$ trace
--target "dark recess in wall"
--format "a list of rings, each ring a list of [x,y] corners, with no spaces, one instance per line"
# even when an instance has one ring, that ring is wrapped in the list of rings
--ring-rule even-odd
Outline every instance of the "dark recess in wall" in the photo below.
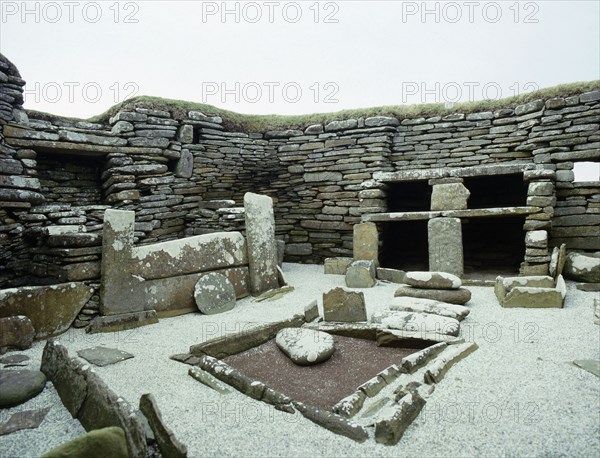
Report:
[[[508,174],[504,175],[497,175],[473,177],[464,178],[464,184],[471,193],[468,202],[468,208],[474,209],[483,208],[504,207],[525,206],[527,198],[527,183],[523,181],[523,174]]]
[[[428,247],[427,220],[411,221],[384,223],[379,224],[379,229],[382,245],[380,248],[380,263],[382,267],[404,270],[428,270]]]
[[[427,180],[420,180],[418,181],[413,181],[390,183],[387,189],[387,196],[388,212],[430,211],[432,189]]]
[[[525,253],[524,233],[523,228],[525,220],[524,216],[510,217],[479,218],[462,219],[463,246],[465,274],[475,271],[518,275],[520,263],[523,261]]]

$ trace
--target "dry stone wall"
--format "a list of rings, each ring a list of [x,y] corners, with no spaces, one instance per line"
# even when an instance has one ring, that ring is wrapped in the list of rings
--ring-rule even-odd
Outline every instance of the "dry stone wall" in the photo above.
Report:
[[[569,249],[600,250],[598,234],[600,226],[600,189],[598,183],[573,184],[572,167],[576,161],[600,161],[600,89],[572,96],[537,100],[515,107],[468,114],[450,111],[444,116],[399,119],[385,116],[340,120],[294,130],[255,132],[230,132],[220,117],[192,110],[182,116],[166,109],[131,108],[120,111],[107,122],[96,123],[70,120],[28,118],[22,107],[23,81],[14,65],[0,57],[0,248],[0,288],[41,281],[98,280],[103,213],[106,208],[135,211],[135,245],[155,243],[218,231],[244,231],[243,196],[248,191],[267,195],[273,199],[277,238],[286,241],[285,260],[313,263],[335,256],[352,256],[353,227],[364,215],[388,210],[386,186],[372,180],[376,172],[404,172],[502,165],[533,166],[556,172],[543,179],[555,186],[549,196],[530,195],[543,210],[540,223],[528,218],[529,229],[549,229],[551,246],[566,242]]]

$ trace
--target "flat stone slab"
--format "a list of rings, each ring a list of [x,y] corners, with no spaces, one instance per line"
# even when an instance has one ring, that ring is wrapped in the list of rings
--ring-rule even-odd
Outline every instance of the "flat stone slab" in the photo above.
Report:
[[[432,271],[453,273],[458,276],[462,276],[464,272],[464,261],[461,219],[457,218],[453,218],[441,217],[428,220],[428,241],[429,269]]]
[[[200,278],[196,284],[194,292],[195,301],[198,308],[203,314],[214,314],[221,313],[234,309],[236,302],[236,293],[234,287],[227,277],[218,273],[211,272]]]
[[[27,364],[30,360],[29,356],[22,354],[14,354],[10,355],[7,355],[0,358],[0,364],[7,365],[16,365]]]
[[[73,282],[47,286],[30,286],[0,290],[0,317],[5,317],[17,315],[26,315],[31,321],[36,332],[35,339],[42,339],[58,335],[66,331],[74,321],[77,315],[93,294],[93,289],[83,283]]]
[[[394,297],[390,306],[391,310],[411,312],[415,312],[430,313],[455,319],[459,321],[463,320],[470,312],[469,308],[464,306],[426,299],[407,297]]]
[[[278,348],[296,364],[304,366],[309,365],[314,365],[325,361],[331,357],[335,350],[333,337],[326,333],[309,329],[299,328],[285,328],[278,332],[275,340]]]
[[[36,396],[44,389],[46,382],[46,377],[41,371],[27,370],[0,370],[0,407],[9,407],[16,406]]]
[[[97,366],[102,367],[117,363],[134,357],[134,355],[124,351],[116,349],[99,346],[78,351],[77,353],[80,357]]]
[[[576,360],[572,362],[577,366],[597,376],[598,377],[600,377],[600,361],[596,360]]]
[[[464,305],[471,299],[471,292],[467,289],[462,287],[454,290],[438,289],[421,289],[412,287],[407,285],[408,286],[402,286],[397,289],[395,293],[395,297],[400,297],[402,296],[429,299],[453,304]]]
[[[442,272],[412,271],[405,273],[405,283],[415,288],[436,289],[457,289],[461,287],[462,283],[459,277],[450,273]]]
[[[29,410],[17,412],[11,415],[7,421],[0,423],[0,436],[11,434],[11,433],[25,429],[36,429],[43,421],[50,409],[49,407],[43,409]]]
[[[102,456],[114,458],[126,458],[130,456],[125,433],[121,427],[113,426],[100,429],[95,429],[64,444],[56,448],[51,450],[44,455],[45,458],[54,458],[73,457],[77,456],[84,457],[98,457]]]
[[[354,322],[362,322],[367,321],[367,317],[364,296],[362,292],[349,291],[343,288],[335,288],[323,294],[323,303],[324,321]]]
[[[454,336],[458,336],[460,325],[457,319],[426,313],[395,311],[387,311],[372,316],[371,321],[375,323],[380,323],[383,328],[395,329],[403,331],[419,332],[424,334],[429,333],[436,333]]]

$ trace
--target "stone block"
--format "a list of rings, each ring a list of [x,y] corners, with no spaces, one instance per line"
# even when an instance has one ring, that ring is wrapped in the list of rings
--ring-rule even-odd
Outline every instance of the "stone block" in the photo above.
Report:
[[[48,286],[35,286],[23,287],[0,290],[0,318],[8,317],[16,315],[23,315],[29,318],[35,329],[35,339],[43,339],[61,334],[68,329],[84,306],[93,294],[93,289],[82,283],[71,282]]]
[[[377,227],[375,223],[361,223],[359,224],[355,224],[353,228],[353,258],[356,260],[361,260],[374,261],[378,263],[379,240]]]
[[[448,183],[446,184],[436,184],[433,186],[431,198],[431,211],[444,210],[458,210],[467,209],[467,202],[471,192],[461,183]]]
[[[348,257],[338,257],[334,258],[326,258],[324,262],[324,274],[345,275],[348,268],[353,261],[353,259]]]
[[[363,292],[356,292],[347,290],[343,288],[335,288],[323,294],[323,302],[324,320],[328,321],[351,322],[363,322],[367,320],[364,296]]]
[[[0,353],[2,353],[4,349],[17,349],[22,350],[30,348],[33,342],[35,335],[35,330],[31,321],[28,317],[21,315],[12,316],[0,318]]]
[[[351,262],[346,272],[345,281],[347,287],[354,288],[369,288],[375,286],[376,282],[376,269],[374,261],[361,260]]]
[[[250,290],[254,295],[279,287],[277,267],[277,248],[275,236],[275,224],[272,198],[252,193],[245,193],[244,201],[250,280]]]
[[[461,222],[459,218],[433,218],[428,221],[428,232],[429,270],[433,271],[446,272],[461,277],[464,272],[462,233]]]

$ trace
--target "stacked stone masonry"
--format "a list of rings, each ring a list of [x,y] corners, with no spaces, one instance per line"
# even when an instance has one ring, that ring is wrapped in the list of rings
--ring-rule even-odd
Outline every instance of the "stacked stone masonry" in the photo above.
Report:
[[[522,273],[531,273],[549,261],[549,249],[565,242],[568,249],[600,251],[600,183],[573,183],[573,166],[576,161],[600,161],[600,89],[572,96],[536,100],[516,107],[466,114],[449,110],[445,116],[400,119],[382,116],[342,120],[307,126],[301,130],[254,132],[230,132],[221,117],[194,111],[176,119],[170,111],[141,108],[120,111],[107,122],[97,123],[56,118],[48,122],[22,110],[24,82],[15,67],[2,56],[0,68],[0,288],[22,284],[79,280],[97,282],[100,272],[102,220],[105,209],[135,210],[135,244],[142,245],[219,231],[244,231],[243,195],[249,191],[270,196],[274,205],[277,238],[285,241],[285,261],[312,263],[322,262],[328,257],[353,256],[353,226],[370,215],[388,212],[388,182],[377,179],[378,174],[401,173],[419,178],[423,172],[432,184],[453,183],[453,178],[443,176],[456,168],[464,171],[460,177],[476,176],[484,166],[487,174],[504,173],[502,166],[522,174],[527,187],[526,206],[539,209],[526,214],[524,231],[547,231],[547,247],[527,245]],[[90,307],[97,311],[97,295]]]

